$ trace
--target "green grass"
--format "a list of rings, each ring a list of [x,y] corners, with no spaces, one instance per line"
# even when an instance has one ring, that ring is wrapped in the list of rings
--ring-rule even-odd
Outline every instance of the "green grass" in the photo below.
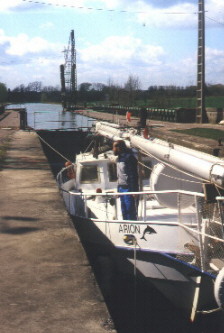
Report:
[[[172,130],[173,132],[177,132],[194,136],[203,137],[205,138],[217,140],[221,138],[224,138],[224,130],[215,129],[209,128],[190,128],[192,129],[180,130]]]
[[[207,97],[205,101],[206,108],[207,107],[211,107],[224,108],[224,96],[218,96],[214,97],[210,96],[212,97]]]
[[[142,102],[144,101],[137,101],[138,105],[142,106],[168,108],[175,108],[179,107],[186,108],[196,108],[196,98],[180,98],[164,97],[160,97],[162,98],[149,100]],[[205,106],[208,107],[224,108],[224,96],[211,96],[205,98]]]

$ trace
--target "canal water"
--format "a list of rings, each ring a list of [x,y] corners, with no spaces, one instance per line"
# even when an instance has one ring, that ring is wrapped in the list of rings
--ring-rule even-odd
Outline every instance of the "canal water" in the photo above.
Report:
[[[36,130],[52,130],[71,131],[80,128],[84,131],[91,127],[94,122],[94,119],[87,117],[81,115],[74,112],[63,111],[62,106],[57,104],[32,103],[27,103],[25,104],[21,104],[9,105],[8,108],[26,108],[27,112],[27,116],[28,126]]]
[[[24,104],[12,104],[7,107],[9,109],[16,109],[25,108],[27,112],[27,120],[28,126],[36,131],[40,138],[43,149],[50,162],[52,172],[56,175],[67,160],[74,162],[76,154],[84,150],[89,144],[91,139],[88,139],[88,136],[91,137],[90,130],[95,122],[95,120],[93,119],[74,112],[63,111],[62,106],[58,104],[32,103],[26,103]]]
[[[223,318],[224,314],[216,313],[205,315],[199,314],[193,324],[189,319],[185,317],[181,310],[177,308],[147,281],[137,276],[124,276],[118,271],[113,271],[112,277],[109,282],[109,293],[108,290],[108,284],[105,291],[105,274],[111,274],[107,272],[108,266],[104,257],[101,257],[101,262],[99,266],[99,259],[92,255],[94,251],[90,249],[83,243],[90,260],[98,282],[104,296],[113,321],[116,329],[118,333],[212,333],[210,332],[220,333],[224,332]],[[15,107],[19,108],[23,107],[27,108],[28,125],[36,130],[39,135],[58,151],[73,161],[77,153],[84,148],[87,143],[86,139],[89,133],[85,133],[92,125],[95,120],[70,112],[65,112],[60,105],[46,104],[25,104],[23,105],[9,106],[9,108]],[[64,159],[43,143],[42,144],[46,155],[52,168],[54,175],[63,165]],[[113,327],[110,321],[103,323],[109,332]],[[77,128],[82,128],[83,131],[77,132]]]

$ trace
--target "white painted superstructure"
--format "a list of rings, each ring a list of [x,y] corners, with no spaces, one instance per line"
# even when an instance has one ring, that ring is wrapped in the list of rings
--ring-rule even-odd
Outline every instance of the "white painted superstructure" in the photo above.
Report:
[[[211,293],[206,294],[208,283],[212,285],[223,264],[219,268],[217,262],[224,263],[223,211],[224,198],[220,197],[217,202],[208,203],[205,199],[202,183],[206,182],[222,189],[224,182],[224,162],[218,158],[186,148],[167,144],[157,139],[146,139],[137,134],[134,129],[124,130],[114,125],[103,123],[96,123],[96,132],[112,140],[124,139],[128,146],[138,149],[143,154],[139,162],[145,170],[152,169],[149,173],[142,173],[141,181],[142,187],[140,192],[134,193],[139,196],[138,213],[138,221],[126,221],[122,219],[119,196],[126,194],[117,193],[116,165],[112,151],[108,151],[95,157],[90,153],[84,153],[77,156],[75,168],[76,175],[75,179],[63,181],[62,173],[58,176],[58,180],[66,206],[71,215],[78,216],[83,218],[79,225],[85,235],[86,240],[97,244],[109,242],[118,253],[125,253],[128,262],[133,264],[146,278],[150,278],[158,288],[177,303],[177,297],[173,295],[173,286],[169,283],[176,281],[176,291],[183,295],[187,300],[181,305],[190,310],[195,299],[195,277],[200,276],[202,281],[200,289],[201,294],[198,303],[199,309],[215,298]],[[207,281],[207,288],[203,281]],[[134,253],[136,259],[132,260]]]

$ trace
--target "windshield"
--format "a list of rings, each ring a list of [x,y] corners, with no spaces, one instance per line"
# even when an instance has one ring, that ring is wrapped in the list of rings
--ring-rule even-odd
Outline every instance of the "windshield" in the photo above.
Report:
[[[100,181],[99,173],[99,169],[97,165],[83,165],[81,169],[80,182],[83,183],[99,183]]]

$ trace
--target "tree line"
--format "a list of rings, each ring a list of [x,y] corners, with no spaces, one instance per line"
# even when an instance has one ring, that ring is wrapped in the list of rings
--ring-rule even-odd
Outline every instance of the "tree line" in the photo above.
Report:
[[[77,104],[86,104],[99,102],[103,104],[132,106],[139,105],[148,105],[150,101],[157,107],[169,107],[169,101],[173,99],[183,98],[196,99],[196,86],[193,85],[184,87],[185,86],[176,86],[172,85],[168,86],[149,86],[148,89],[141,89],[141,84],[138,77],[130,75],[126,83],[123,85],[116,84],[109,80],[107,84],[83,82],[78,87],[78,91],[74,93],[74,99]],[[34,103],[43,102],[61,103],[62,99],[60,86],[44,86],[40,81],[34,81],[25,86],[24,83],[12,89],[8,89],[4,83],[0,83],[0,103]],[[224,96],[224,85],[220,84],[213,85],[209,84],[205,86],[205,96]]]
[[[5,84],[0,82],[0,103],[2,103],[6,102],[8,97],[7,94],[7,88]]]

